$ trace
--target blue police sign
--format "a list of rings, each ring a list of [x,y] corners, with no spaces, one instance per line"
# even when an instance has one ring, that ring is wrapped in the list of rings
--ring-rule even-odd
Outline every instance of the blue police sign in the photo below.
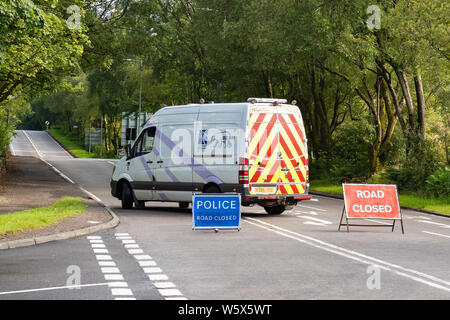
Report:
[[[235,229],[240,230],[240,206],[241,208],[240,194],[194,194],[193,197],[192,207],[193,217],[193,229]]]

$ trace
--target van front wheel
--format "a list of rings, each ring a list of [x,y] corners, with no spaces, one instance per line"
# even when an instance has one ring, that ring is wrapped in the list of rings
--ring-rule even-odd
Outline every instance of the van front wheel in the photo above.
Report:
[[[275,206],[268,206],[264,207],[265,211],[270,215],[277,215],[282,214],[285,210],[285,206],[283,205],[279,205]]]
[[[122,203],[122,208],[125,209],[132,209],[134,200],[133,197],[131,186],[127,183],[123,183],[122,191],[122,195],[121,199]]]

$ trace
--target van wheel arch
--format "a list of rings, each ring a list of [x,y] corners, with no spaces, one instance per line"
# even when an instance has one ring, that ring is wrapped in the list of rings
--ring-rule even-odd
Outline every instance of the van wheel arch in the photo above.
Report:
[[[202,193],[223,193],[223,192],[220,187],[216,183],[210,182],[211,183],[207,183],[203,188]]]

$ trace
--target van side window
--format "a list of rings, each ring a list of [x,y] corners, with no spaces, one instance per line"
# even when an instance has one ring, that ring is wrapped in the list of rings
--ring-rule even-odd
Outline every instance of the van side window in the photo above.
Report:
[[[156,129],[156,127],[151,127],[147,129],[143,136],[143,141],[142,145],[141,154],[146,154],[151,152],[153,147]]]

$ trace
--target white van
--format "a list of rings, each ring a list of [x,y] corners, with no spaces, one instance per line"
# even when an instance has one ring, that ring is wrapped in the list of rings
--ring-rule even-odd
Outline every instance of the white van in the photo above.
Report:
[[[111,194],[122,201],[122,208],[144,207],[146,201],[165,201],[178,202],[181,208],[187,208],[192,200],[192,193],[216,193],[235,192],[241,194],[241,203],[245,206],[256,204],[263,206],[268,214],[280,214],[301,200],[310,199],[308,195],[308,161],[307,142],[302,118],[299,108],[283,99],[249,98],[246,103],[194,104],[179,106],[165,107],[156,112],[144,126],[141,133],[132,146],[127,146],[127,156],[118,161],[114,168],[111,180]]]

